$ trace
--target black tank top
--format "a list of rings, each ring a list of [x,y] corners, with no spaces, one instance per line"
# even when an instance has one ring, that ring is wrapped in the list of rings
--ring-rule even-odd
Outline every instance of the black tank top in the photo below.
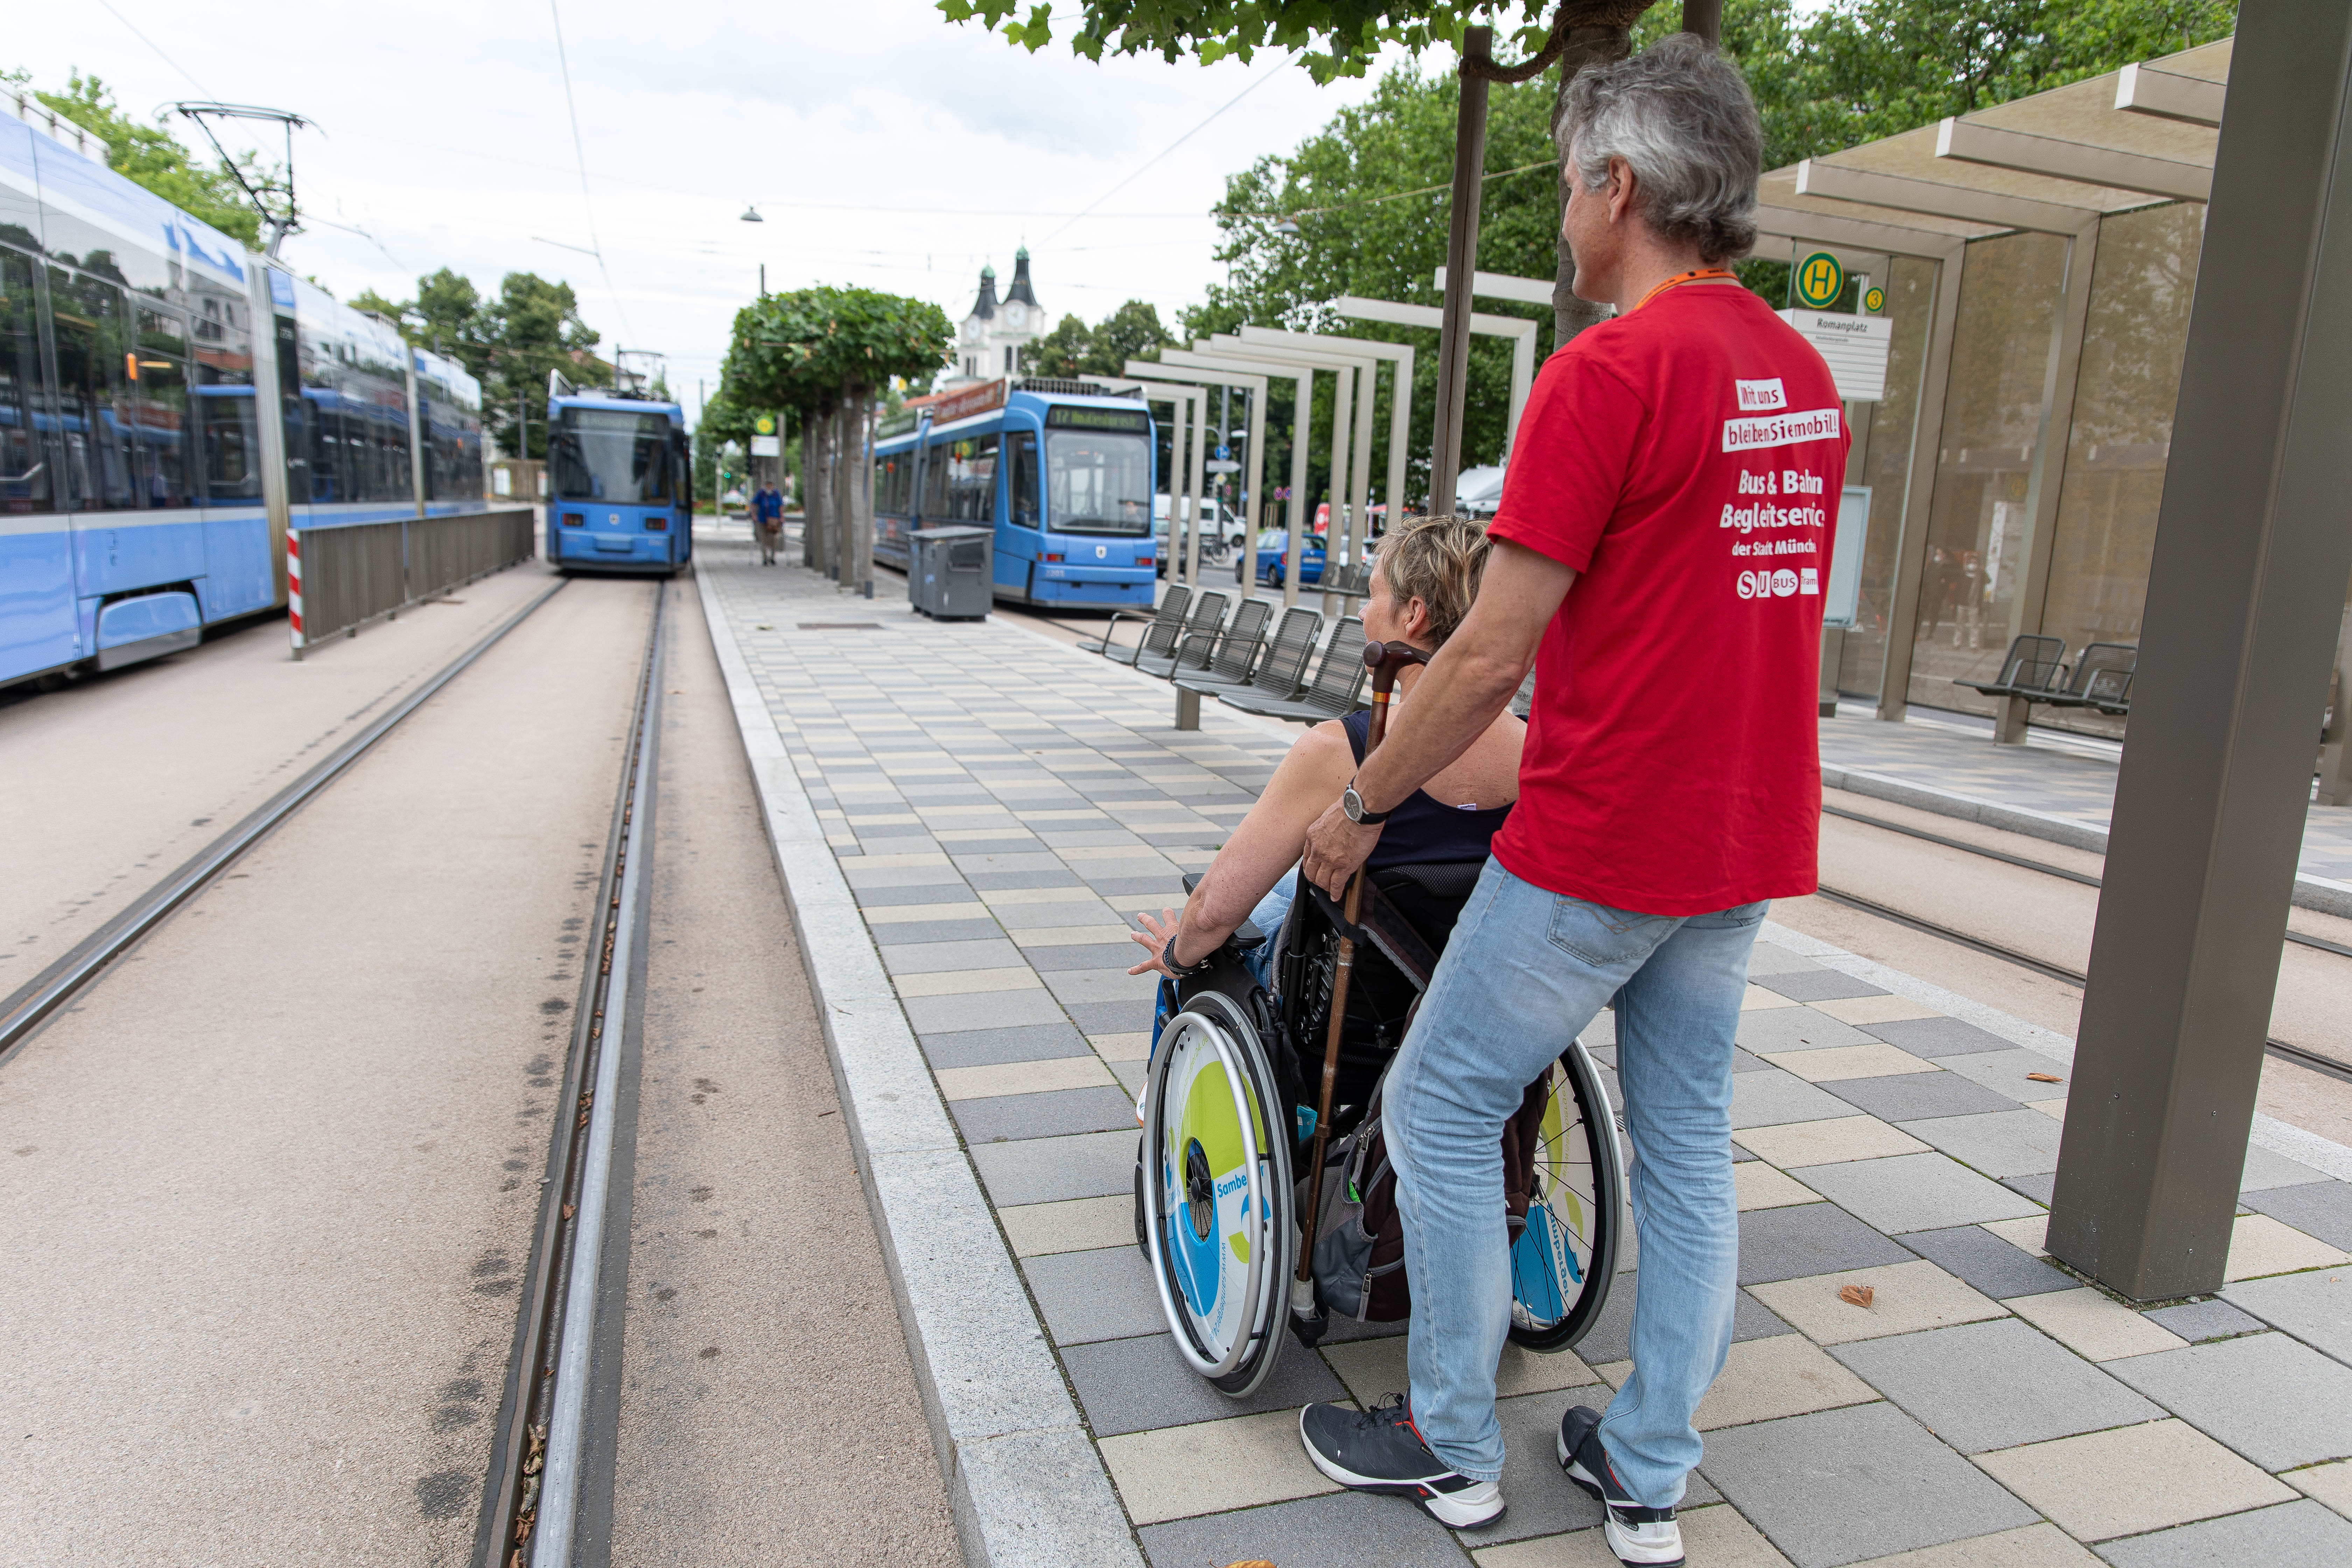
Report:
[[[1448,805],[1419,790],[1393,810],[1367,863],[1373,869],[1398,865],[1481,861],[1488,858],[1492,837],[1499,831],[1512,808],[1510,804],[1489,808],[1469,809]],[[1371,713],[1367,710],[1355,711],[1341,720],[1358,764],[1363,763]]]

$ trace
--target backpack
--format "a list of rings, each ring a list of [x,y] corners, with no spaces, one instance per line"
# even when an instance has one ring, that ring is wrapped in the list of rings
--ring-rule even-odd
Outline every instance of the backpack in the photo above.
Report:
[[[1344,1317],[1360,1322],[1401,1321],[1411,1315],[1410,1284],[1405,1272],[1403,1223],[1396,1203],[1396,1174],[1386,1152],[1383,1130],[1384,1071],[1359,1126],[1327,1153],[1324,1191],[1311,1258],[1318,1300],[1327,1317]],[[1514,1245],[1528,1224],[1541,1121],[1549,1089],[1549,1069],[1524,1091],[1521,1107],[1506,1121],[1501,1138],[1507,1236]],[[1308,1193],[1303,1179],[1297,1194],[1302,1215]]]

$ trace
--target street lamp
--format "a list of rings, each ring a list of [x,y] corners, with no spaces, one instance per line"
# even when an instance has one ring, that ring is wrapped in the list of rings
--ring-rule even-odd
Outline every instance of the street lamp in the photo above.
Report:
[[[740,221],[750,223],[760,223],[764,221],[763,217],[757,212],[755,205],[748,205],[746,210],[740,216]]]

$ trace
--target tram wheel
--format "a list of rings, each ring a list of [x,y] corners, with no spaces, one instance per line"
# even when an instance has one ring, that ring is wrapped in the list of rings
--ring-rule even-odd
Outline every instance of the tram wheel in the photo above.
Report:
[[[1513,1299],[1510,1340],[1538,1352],[1565,1351],[1578,1342],[1599,1318],[1612,1282],[1625,1201],[1624,1173],[1613,1109],[1580,1039],[1554,1066],[1536,1155],[1535,1187],[1526,1227],[1511,1247]]]
[[[1220,994],[1202,995],[1164,1026],[1147,1079],[1138,1226],[1177,1349],[1192,1370],[1232,1398],[1246,1397],[1263,1384],[1279,1356],[1289,1276],[1297,1259],[1289,1140],[1274,1114],[1280,1103],[1276,1082],[1255,1033],[1238,1009]]]

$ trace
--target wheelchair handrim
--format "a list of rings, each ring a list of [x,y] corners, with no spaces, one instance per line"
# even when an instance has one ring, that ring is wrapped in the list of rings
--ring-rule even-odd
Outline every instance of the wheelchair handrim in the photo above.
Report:
[[[1249,1131],[1254,1125],[1262,1133],[1275,1130],[1266,1097],[1272,1087],[1241,1060],[1244,1053],[1218,1022],[1189,1009],[1167,1022],[1148,1083],[1145,1110],[1146,1243],[1155,1286],[1180,1353],[1197,1373],[1213,1381],[1230,1377],[1273,1330],[1272,1306],[1286,1252],[1284,1228],[1261,1164],[1276,1153],[1271,1139]],[[1167,1244],[1169,1225],[1186,1221],[1169,1205],[1168,1088],[1179,1051],[1192,1038],[1205,1040],[1223,1075],[1238,1127],[1244,1134],[1248,1255],[1240,1297],[1244,1314],[1228,1347],[1221,1352],[1202,1342],[1202,1331],[1209,1327],[1181,1294]],[[1257,1100],[1261,1114],[1252,1116],[1251,1098]],[[1212,1226],[1213,1245],[1223,1228]]]

